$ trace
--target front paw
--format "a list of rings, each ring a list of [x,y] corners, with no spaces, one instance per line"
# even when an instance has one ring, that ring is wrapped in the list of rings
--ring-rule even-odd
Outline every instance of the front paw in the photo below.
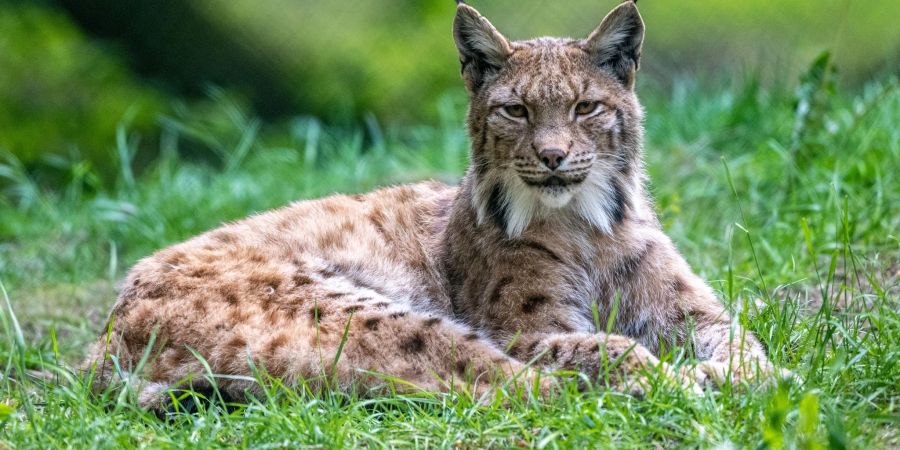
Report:
[[[659,361],[649,350],[641,346],[633,346],[627,353],[612,363],[617,369],[620,379],[618,390],[625,392],[638,397],[645,397],[648,392],[654,388],[675,389],[680,389],[686,392],[696,394],[702,394],[703,390],[692,374],[675,368],[668,363]]]
[[[767,361],[754,361],[741,364],[731,364],[715,361],[703,361],[689,369],[701,386],[709,386],[720,388],[730,383],[734,385],[744,383],[760,385],[774,384],[779,381],[788,379],[799,381],[799,377],[789,370],[777,368]]]
[[[627,380],[626,391],[638,397],[644,397],[653,387],[668,389],[679,389],[687,393],[696,395],[700,395],[704,392],[702,387],[693,373],[681,369],[677,369],[666,363],[662,362],[657,362],[655,367],[646,367],[643,373],[635,374]]]

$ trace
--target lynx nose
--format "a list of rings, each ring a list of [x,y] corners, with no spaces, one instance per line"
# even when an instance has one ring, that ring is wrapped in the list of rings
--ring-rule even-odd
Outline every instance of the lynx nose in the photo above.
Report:
[[[543,164],[549,169],[554,170],[559,167],[567,156],[566,152],[559,148],[544,148],[537,154]]]

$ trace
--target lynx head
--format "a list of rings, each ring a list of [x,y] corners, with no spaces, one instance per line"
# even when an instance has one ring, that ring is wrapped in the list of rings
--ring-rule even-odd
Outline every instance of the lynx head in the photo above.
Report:
[[[642,112],[633,91],[635,76],[639,63],[644,26],[634,1],[626,1],[610,12],[595,31],[583,39],[543,38],[525,41],[509,41],[472,7],[459,3],[453,29],[462,67],[462,73],[470,98],[468,125],[473,143],[469,176],[472,181],[472,201],[480,224],[493,219],[512,237],[521,234],[534,220],[579,217],[607,234],[626,212],[627,205],[640,183]]]

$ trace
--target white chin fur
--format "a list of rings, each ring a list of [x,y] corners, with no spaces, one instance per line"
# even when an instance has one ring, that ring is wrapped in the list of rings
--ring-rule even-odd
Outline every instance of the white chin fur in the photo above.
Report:
[[[593,227],[607,234],[611,233],[612,227],[611,211],[615,208],[615,196],[611,182],[601,174],[594,172],[578,186],[552,190],[545,188],[536,188],[526,185],[516,174],[508,174],[502,177],[507,235],[511,238],[519,237],[534,220],[550,217],[579,217],[586,221]],[[487,216],[487,192],[478,190],[474,199],[479,223],[483,223]]]
[[[571,188],[557,189],[539,188],[539,201],[545,206],[552,209],[558,209],[567,205],[574,198],[574,193]]]

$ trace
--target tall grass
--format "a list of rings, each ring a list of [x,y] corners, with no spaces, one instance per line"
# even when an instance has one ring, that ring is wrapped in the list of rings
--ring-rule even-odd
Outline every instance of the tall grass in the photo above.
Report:
[[[898,300],[900,124],[900,93],[896,77],[877,81],[852,94],[837,91],[826,56],[812,66],[795,90],[762,90],[757,83],[712,87],[697,80],[680,80],[672,89],[645,85],[641,95],[647,110],[647,160],[658,209],[666,229],[692,264],[718,291],[737,319],[759,336],[774,361],[794,371],[801,380],[767,387],[735,386],[700,396],[660,388],[641,400],[596,388],[580,393],[573,386],[553,401],[541,402],[511,397],[484,404],[463,394],[403,396],[372,399],[342,394],[315,395],[265,379],[264,397],[227,410],[212,403],[194,402],[191,413],[174,414],[165,421],[138,409],[130,396],[98,397],[68,368],[97,334],[104,314],[114,297],[113,284],[134,261],[154,250],[230,220],[300,199],[428,178],[454,181],[464,170],[467,152],[460,99],[448,96],[441,104],[441,121],[434,125],[385,130],[372,119],[358,129],[334,129],[306,117],[281,125],[261,124],[223,97],[216,98],[217,115],[184,110],[162,121],[160,158],[147,170],[132,173],[135,136],[120,128],[114,154],[121,173],[115,185],[89,196],[78,182],[52,191],[38,186],[8,155],[0,170],[8,188],[0,203],[0,277],[3,298],[0,360],[7,375],[0,384],[0,444],[15,447],[427,447],[646,447],[866,448],[900,446],[900,304]]]

